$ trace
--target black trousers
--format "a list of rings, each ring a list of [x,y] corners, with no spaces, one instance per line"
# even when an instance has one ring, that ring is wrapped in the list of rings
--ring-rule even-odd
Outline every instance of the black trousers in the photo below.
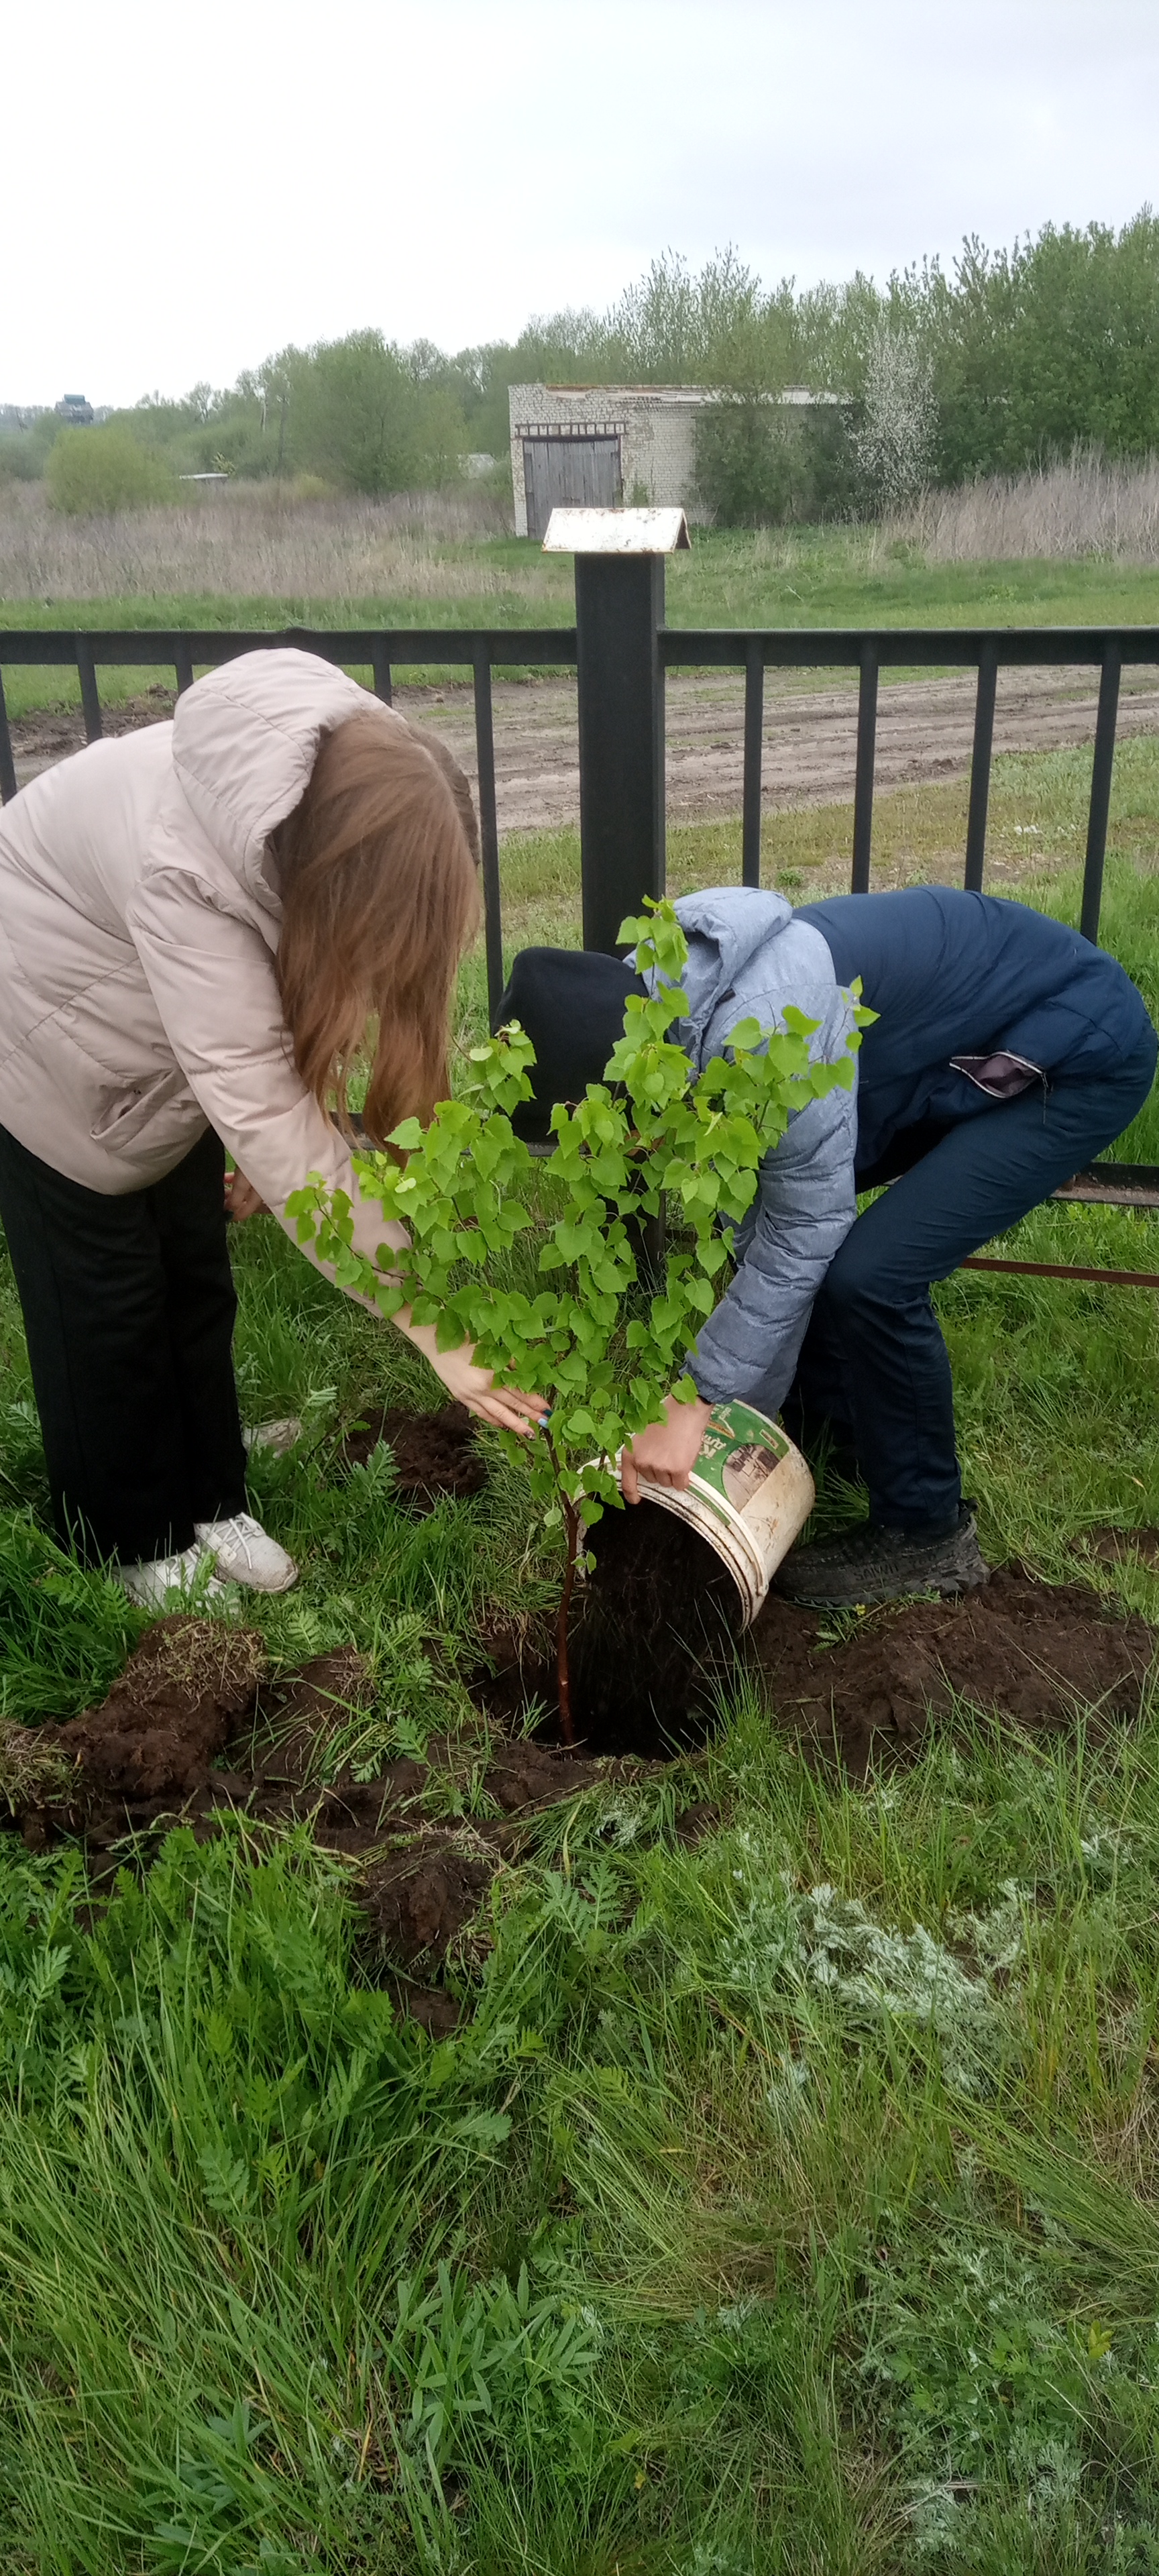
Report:
[[[167,1177],[149,1188],[115,1197],[95,1192],[59,1174],[0,1128],[0,1213],[19,1293],[57,1525],[63,1539],[91,1559],[135,1562],[182,1550],[194,1541],[194,1522],[227,1517],[245,1507],[245,1462],[231,1352],[236,1303],[228,1254],[223,1192],[224,1151],[211,1130]]]
[[[785,1427],[808,1451],[824,1431],[859,1464],[875,1522],[915,1533],[951,1525],[961,1498],[949,1356],[931,1303],[930,1283],[950,1275],[965,1256],[1018,1221],[1118,1137],[1147,1098],[1155,1071],[1155,1044],[1151,1031],[1117,1072],[1098,1079],[1060,1081],[1044,1095],[1041,1087],[952,1127],[857,1218],[826,1274],[802,1345],[796,1381],[784,1408]]]

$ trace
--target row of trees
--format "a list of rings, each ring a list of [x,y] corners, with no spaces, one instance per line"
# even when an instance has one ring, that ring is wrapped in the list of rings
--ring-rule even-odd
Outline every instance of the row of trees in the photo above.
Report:
[[[458,477],[470,439],[462,402],[435,369],[426,369],[422,349],[398,350],[373,329],[306,350],[288,348],[222,391],[200,382],[180,401],[148,396],[130,410],[105,414],[96,428],[63,429],[55,414],[45,413],[16,435],[0,439],[0,470],[35,478],[46,473],[51,494],[65,509],[85,506],[85,496],[107,481],[111,506],[172,496],[179,475],[217,471],[253,478],[311,478],[325,488],[372,494],[438,487]],[[133,455],[144,460],[131,496]]]
[[[1122,458],[1159,450],[1159,221],[1147,207],[1123,229],[1051,227],[995,253],[970,239],[949,274],[931,260],[878,286],[864,276],[798,293],[788,280],[768,290],[731,249],[694,274],[679,256],[666,254],[604,314],[572,310],[532,321],[514,343],[490,343],[449,355],[423,340],[403,350],[372,329],[304,350],[288,347],[223,391],[200,383],[180,402],[151,397],[111,422],[175,473],[224,469],[243,476],[316,477],[330,487],[370,494],[441,485],[459,475],[466,452],[506,456],[509,384],[527,379],[694,383],[719,389],[720,400],[705,420],[699,468],[704,496],[723,521],[779,520],[891,506],[922,484],[1018,470],[1086,442]],[[0,435],[0,468],[40,473],[60,425],[49,414],[18,435]],[[838,397],[800,427],[769,401],[790,384]]]

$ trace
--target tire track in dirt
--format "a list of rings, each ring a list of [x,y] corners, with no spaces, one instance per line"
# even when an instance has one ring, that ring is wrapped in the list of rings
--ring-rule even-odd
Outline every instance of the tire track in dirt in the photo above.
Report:
[[[495,690],[497,808],[501,832],[530,831],[579,821],[579,784],[574,683],[498,683]],[[777,673],[767,673],[764,716],[763,803],[766,812],[852,800],[856,758],[857,682],[817,687]],[[669,673],[666,687],[667,818],[679,822],[738,815],[742,799],[744,683],[740,671],[733,676]],[[944,677],[883,683],[879,699],[876,772],[877,790],[918,782],[938,782],[968,776],[972,753],[976,683],[972,672]],[[994,730],[995,754],[1093,744],[1098,676],[1044,668],[1000,672]],[[442,732],[473,780],[475,774],[473,708],[469,688],[398,693],[403,708]],[[1159,672],[1124,673],[1119,712],[1119,738],[1159,731]]]

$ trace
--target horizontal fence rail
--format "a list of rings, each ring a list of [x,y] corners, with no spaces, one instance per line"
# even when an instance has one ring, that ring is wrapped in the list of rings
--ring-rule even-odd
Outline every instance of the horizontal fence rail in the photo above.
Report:
[[[975,1256],[968,1256],[958,1265],[963,1270],[1016,1274],[1023,1276],[1066,1279],[1078,1283],[1159,1289],[1159,1274],[1154,1273],[1083,1267],[1070,1264],[1054,1264]]]

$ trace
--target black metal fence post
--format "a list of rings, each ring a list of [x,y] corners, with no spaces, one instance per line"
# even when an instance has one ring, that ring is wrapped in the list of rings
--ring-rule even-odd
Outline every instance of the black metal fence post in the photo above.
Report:
[[[879,651],[876,639],[866,638],[860,648],[859,660],[860,670],[854,803],[851,892],[869,891],[870,877],[879,667]]]
[[[90,639],[79,633],[76,638],[76,659],[87,742],[90,744],[102,738],[103,727],[93,648]]]
[[[473,663],[481,869],[484,897],[484,925],[489,1024],[494,1027],[504,986],[501,906],[495,777],[492,692],[490,655],[485,647],[476,652]]]
[[[745,887],[760,888],[762,802],[764,663],[761,638],[753,637],[747,647],[743,761],[742,837],[742,883]]]
[[[665,881],[664,731],[663,676],[657,640],[664,615],[664,560],[662,555],[575,554],[583,937],[584,948],[619,953],[619,925],[627,914],[638,913],[646,896],[662,898]]]
[[[1114,754],[1122,652],[1120,640],[1109,638],[1104,647],[1097,712],[1080,926],[1081,935],[1097,945]]]
[[[990,638],[980,648],[965,857],[964,885],[967,890],[982,891],[983,883],[998,662],[996,639]]]
[[[0,805],[9,802],[17,793],[16,774],[4,694],[2,673],[0,673]]]

